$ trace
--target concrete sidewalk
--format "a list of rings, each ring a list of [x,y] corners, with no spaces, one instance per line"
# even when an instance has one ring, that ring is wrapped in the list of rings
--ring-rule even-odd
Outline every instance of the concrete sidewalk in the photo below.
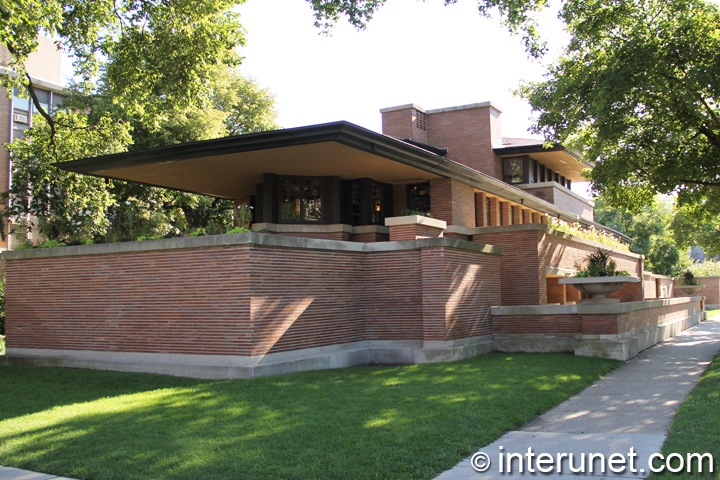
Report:
[[[644,478],[649,474],[639,470],[646,468],[648,456],[659,452],[674,414],[706,367],[720,349],[720,316],[691,328],[664,342],[641,353],[582,392],[525,425],[521,430],[508,433],[492,444],[478,450],[489,455],[491,467],[482,474],[472,470],[470,457],[434,480],[476,480],[501,479],[540,475],[544,478],[566,480],[574,474],[568,471],[567,459],[562,473],[499,473],[499,454],[517,453],[525,455],[531,447],[534,454],[549,453],[555,458],[557,453],[573,453],[578,460],[582,453],[603,453],[607,459],[612,453],[628,454],[631,447],[636,455],[634,462],[637,472],[633,474],[626,468],[626,472],[618,474],[584,474],[585,478]],[[68,478],[0,466],[0,480],[73,480]],[[518,462],[514,461],[513,468],[517,470]]]
[[[601,462],[598,456],[591,475],[588,463],[582,471],[585,478],[645,478],[649,475],[648,462],[650,455],[659,453],[674,414],[707,366],[720,349],[720,319],[717,315],[714,320],[707,320],[643,352],[572,398],[526,424],[518,431],[509,432],[494,443],[478,450],[488,457],[476,456],[476,466],[490,466],[482,473],[472,469],[471,456],[434,480],[483,480],[541,476],[546,479],[566,479],[579,473],[581,454],[600,453],[607,459],[614,453],[623,454],[625,467],[622,472],[613,473],[605,461],[605,475],[600,470]],[[530,447],[534,456],[544,453],[551,454],[549,462],[541,465],[547,473],[540,473],[535,463],[530,465],[537,473],[528,472],[527,452]],[[520,460],[514,458],[509,472],[507,460],[510,453],[523,455],[524,473],[519,473]],[[561,458],[562,471],[557,473],[558,452],[569,455]],[[575,474],[570,471],[569,453],[573,454]],[[631,468],[629,453],[632,447],[635,455]],[[623,461],[613,464],[620,472]],[[499,472],[502,458],[503,472]]]

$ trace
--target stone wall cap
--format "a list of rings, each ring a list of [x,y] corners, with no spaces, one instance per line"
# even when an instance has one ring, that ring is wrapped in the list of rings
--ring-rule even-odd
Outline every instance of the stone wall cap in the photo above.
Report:
[[[252,232],[245,233],[189,237],[180,237],[165,239],[115,243],[17,250],[2,252],[3,260],[18,260],[34,258],[45,258],[75,256],[130,253],[165,250],[206,248],[236,246],[293,248],[366,253],[389,251],[414,250],[426,248],[454,248],[462,250],[499,255],[503,254],[503,248],[454,238],[431,238],[403,241],[373,242],[369,243],[287,236]]]
[[[390,217],[385,219],[385,225],[389,227],[395,226],[416,224],[439,228],[444,230],[447,226],[447,222],[442,220],[432,218],[418,215],[410,215],[406,216]]]

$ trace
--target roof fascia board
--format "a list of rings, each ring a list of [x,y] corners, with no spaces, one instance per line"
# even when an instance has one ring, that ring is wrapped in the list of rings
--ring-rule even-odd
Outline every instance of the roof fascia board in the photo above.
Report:
[[[463,165],[387,135],[380,134],[345,121],[223,138],[143,150],[83,159],[55,164],[58,168],[88,175],[98,169],[98,162],[104,163],[101,169],[106,172],[117,169],[135,166],[149,165],[209,156],[220,155],[270,148],[274,148],[333,141],[441,176],[455,179],[475,188],[518,204],[564,218],[598,227],[607,228],[575,216],[546,201],[513,186]],[[102,177],[115,178],[106,173]]]

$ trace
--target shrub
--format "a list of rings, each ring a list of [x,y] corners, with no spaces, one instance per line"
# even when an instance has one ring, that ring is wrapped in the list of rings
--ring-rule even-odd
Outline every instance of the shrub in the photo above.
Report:
[[[697,263],[693,264],[688,267],[688,271],[692,273],[696,277],[720,276],[720,261],[706,261],[702,263]]]
[[[620,276],[629,276],[628,271],[617,271],[616,263],[611,259],[610,252],[602,249],[597,249],[589,254],[588,254],[585,260],[586,267],[576,266],[579,271],[576,275],[576,277],[597,277]]]

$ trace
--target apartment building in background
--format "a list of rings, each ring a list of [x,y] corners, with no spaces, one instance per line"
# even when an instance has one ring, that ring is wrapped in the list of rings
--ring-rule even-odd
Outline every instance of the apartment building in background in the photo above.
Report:
[[[46,111],[50,111],[62,102],[63,81],[61,72],[62,54],[52,39],[45,37],[39,37],[39,48],[27,60],[25,66],[33,82],[40,103]],[[23,138],[24,131],[33,125],[33,117],[37,112],[36,108],[26,94],[19,91],[8,92],[0,86],[0,144],[5,145],[17,138]],[[0,148],[0,191],[7,191],[11,181],[11,156],[5,148]],[[4,46],[0,46],[0,74],[5,75],[12,74],[10,54]],[[0,241],[0,249],[5,250],[13,248],[17,241],[15,237],[8,235],[9,226],[5,225],[5,238]]]

